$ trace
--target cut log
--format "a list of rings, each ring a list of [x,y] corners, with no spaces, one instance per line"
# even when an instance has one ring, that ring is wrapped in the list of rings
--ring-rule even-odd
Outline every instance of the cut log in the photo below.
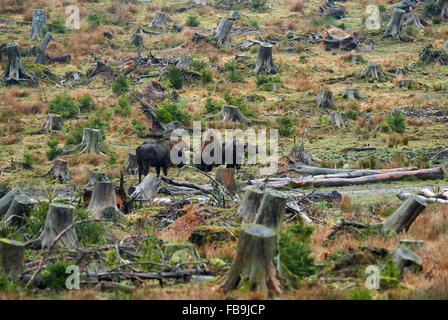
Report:
[[[3,84],[6,85],[17,84],[23,81],[27,81],[31,85],[37,85],[37,80],[25,70],[20,51],[19,47],[16,42],[6,44],[6,49],[8,57],[8,62],[7,67],[2,80]]]
[[[17,275],[21,274],[24,268],[24,252],[25,248],[23,243],[16,241],[3,238],[0,238],[0,274],[7,273],[13,275]]]
[[[425,189],[421,189],[418,193],[418,194],[423,196],[427,198],[432,198],[436,197],[436,194],[427,188],[423,188]]]
[[[393,37],[396,39],[401,40],[402,19],[405,12],[404,10],[397,8],[395,8],[393,12],[392,16],[388,24],[386,25],[385,30],[383,34],[383,38],[389,37]]]
[[[42,65],[46,64],[47,60],[46,51],[48,45],[52,38],[52,36],[50,33],[46,33],[45,37],[43,39],[40,43],[39,47],[37,47],[37,56],[35,60],[35,64],[42,64]]]
[[[348,117],[347,117],[346,113],[338,112],[333,112],[331,118],[330,123],[331,125],[335,125],[341,128],[344,127],[348,127],[349,125]]]
[[[43,37],[43,29],[47,26],[46,11],[41,9],[34,9],[33,11],[32,24],[31,31],[29,35],[30,38],[34,40],[39,39]]]
[[[88,128],[84,128],[83,132],[83,136],[81,144],[77,147],[81,150],[77,155],[85,153],[94,154],[109,154],[110,152],[109,148],[105,144],[100,130]]]
[[[71,59],[71,55],[69,54],[65,54],[60,56],[54,57],[49,57],[49,61],[52,63],[66,63],[64,64],[70,63]]]
[[[55,114],[48,114],[45,120],[43,131],[49,133],[47,132],[59,131],[63,129],[63,120],[62,116]]]
[[[448,190],[446,189],[441,189],[443,190],[439,190],[441,191],[437,193],[436,197],[442,199],[448,200]]]
[[[419,14],[417,14],[411,13],[413,14],[409,14],[404,23],[405,26],[413,26],[419,28],[423,28],[428,25],[422,18]]]
[[[316,101],[317,105],[322,108],[334,108],[332,97],[332,92],[328,90],[324,89],[320,89],[320,90],[317,96]]]
[[[406,200],[387,220],[383,222],[382,231],[381,229],[382,234],[386,235],[392,232],[399,234],[402,230],[407,231],[411,225],[417,217],[426,207],[426,203],[420,199],[416,197],[411,197]]]
[[[145,201],[151,204],[156,196],[160,190],[161,186],[161,182],[159,178],[152,174],[148,174],[143,180],[131,193],[131,198],[135,200]]]
[[[9,208],[4,217],[5,225],[14,225],[19,226],[23,224],[25,220],[25,217],[29,215],[35,208],[38,202],[34,199],[29,197],[26,195],[18,195],[14,197],[14,198]]]
[[[395,260],[396,265],[399,271],[401,272],[405,271],[406,268],[412,269],[416,271],[418,270],[422,270],[422,259],[417,255],[409,249],[398,245],[394,250],[392,253],[392,259]]]
[[[116,220],[119,209],[118,209],[116,201],[115,185],[111,182],[95,182],[93,188],[92,197],[88,207],[88,210],[94,213],[97,218],[103,218],[112,220]]]
[[[344,153],[351,152],[356,152],[369,151],[373,151],[377,150],[375,147],[365,146],[361,147],[348,147],[340,150],[340,152]],[[399,170],[402,171],[408,171],[406,170]],[[397,170],[393,169],[395,170],[393,171],[399,171]],[[417,169],[415,166],[414,169]]]
[[[417,5],[417,0],[403,0],[403,1],[390,5],[387,8],[387,10],[394,9],[396,8],[404,10],[406,12],[410,12],[413,8],[413,7]]]
[[[364,97],[359,91],[358,89],[354,88],[346,88],[344,89],[343,98],[348,99],[363,99]]]
[[[345,173],[328,174],[320,175],[315,175],[314,178],[318,179],[339,178],[354,178],[372,175],[375,175],[396,172],[402,172],[416,170],[418,169],[415,167],[409,167],[407,168],[386,169],[370,170],[356,170]]]
[[[273,261],[276,251],[277,235],[274,230],[262,225],[250,224],[242,224],[240,232],[236,255],[230,269],[221,280],[221,284],[225,292],[241,287],[247,288],[252,291],[256,290],[265,293],[269,291],[280,293],[279,282],[277,276],[277,271]]]
[[[60,159],[55,159],[51,169],[43,176],[50,176],[51,179],[55,179],[62,183],[65,181],[67,181],[71,180],[70,171],[69,173],[68,166],[68,161]]]
[[[129,42],[133,45],[137,47],[143,47],[143,39],[142,35],[136,33],[132,33],[129,39]]]
[[[226,189],[233,197],[235,194],[235,172],[234,168],[218,168],[217,170],[216,168],[215,179],[216,181],[226,188]]]
[[[277,73],[277,68],[275,67],[272,55],[272,45],[267,43],[260,43],[260,46],[258,56],[256,62],[256,66],[254,71],[258,74],[258,73],[263,72],[267,74],[273,74]]]
[[[153,27],[159,29],[164,29],[169,27],[169,23],[173,21],[168,15],[160,11],[156,11],[153,20],[150,22],[149,27]]]
[[[46,219],[44,227],[37,241],[34,243],[33,248],[41,248],[46,249],[56,238],[60,234],[68,227],[73,224],[76,210],[73,206],[57,203],[52,203],[50,206]],[[73,249],[77,247],[78,243],[77,236],[74,228],[71,228],[61,236],[54,246],[65,249]]]
[[[19,188],[15,188],[4,195],[0,200],[0,218],[2,218],[7,212],[13,201],[16,196],[20,195],[24,195],[24,192]]]
[[[222,121],[228,123],[238,123],[236,122],[246,123],[250,120],[249,119],[243,115],[240,111],[238,107],[226,105],[224,106],[223,106],[220,112],[217,116],[220,118],[222,117]]]
[[[385,79],[385,75],[379,63],[373,62],[369,62],[365,68],[360,74],[361,78],[367,79],[369,81],[381,80]]]
[[[287,197],[282,193],[272,189],[266,189],[259,209],[255,219],[255,223],[258,224],[264,225],[279,232],[280,230],[286,208]]]
[[[222,18],[218,26],[214,31],[212,36],[216,41],[218,44],[222,44],[226,42],[230,42],[230,38],[229,37],[232,26],[232,22],[225,18]]]
[[[137,174],[138,169],[136,153],[135,150],[131,150],[133,151],[129,151],[127,161],[125,167],[125,172],[129,174],[133,175]]]
[[[236,216],[242,219],[242,223],[254,223],[264,195],[263,191],[256,189],[248,189],[245,193],[237,212]]]

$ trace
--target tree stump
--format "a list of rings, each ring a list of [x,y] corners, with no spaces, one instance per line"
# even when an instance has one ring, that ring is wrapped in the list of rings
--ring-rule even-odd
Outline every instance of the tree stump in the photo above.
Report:
[[[251,224],[242,224],[240,232],[236,255],[231,267],[220,282],[225,292],[241,287],[247,288],[252,291],[256,290],[265,293],[272,291],[280,293],[279,282],[277,276],[277,271],[273,261],[276,250],[277,236],[275,231],[263,225]]]
[[[41,64],[43,65],[47,63],[47,59],[46,52],[47,47],[52,38],[52,35],[49,33],[48,32],[40,43],[39,47],[37,47],[37,56],[35,60],[35,64]]]
[[[243,115],[240,111],[238,107],[226,105],[224,106],[223,106],[219,114],[218,113],[218,117],[222,117],[222,121],[228,123],[238,123],[236,122],[246,123],[250,120],[249,119]]]
[[[216,181],[225,187],[226,189],[232,196],[235,195],[235,182],[234,175],[235,177],[235,172],[234,168],[219,168],[217,169],[216,170],[215,177]]]
[[[13,201],[16,196],[20,195],[24,195],[24,192],[19,188],[15,188],[4,195],[0,200],[0,218],[2,218],[7,212]]]
[[[129,151],[127,161],[125,167],[125,172],[129,174],[135,175],[136,174],[138,170],[137,159],[135,150],[131,150],[133,151]]]
[[[448,54],[448,40],[444,43],[443,48],[444,52]]]
[[[260,45],[258,56],[256,62],[256,66],[254,70],[257,74],[261,72],[265,72],[267,74],[273,74],[277,73],[277,70],[274,64],[272,54],[272,44],[262,43]]]
[[[349,125],[348,117],[347,117],[346,113],[340,112],[334,112],[333,114],[332,112],[330,123],[331,125],[335,125],[341,128],[344,127],[348,127]]]
[[[35,208],[38,202],[34,199],[29,197],[26,195],[18,195],[14,197],[14,198],[8,210],[5,215],[4,220],[6,225],[23,225],[25,217],[29,215]]]
[[[422,200],[417,197],[411,197],[406,199],[404,203],[385,221],[384,220],[381,232],[385,235],[392,231],[398,234],[399,233],[404,230],[407,231],[411,225],[417,217],[426,207],[426,203]]]
[[[84,187],[84,194],[83,196],[84,204],[89,206],[92,196],[93,189],[96,182],[109,182],[109,179],[106,174],[101,172],[96,171],[92,171],[94,172],[91,172],[91,176],[89,181]]]
[[[83,136],[81,144],[77,147],[82,150],[76,155],[79,155],[84,153],[95,154],[109,154],[110,152],[105,144],[100,130],[88,128],[84,128],[83,132]]]
[[[393,250],[392,255],[392,259],[395,260],[396,265],[400,272],[402,272],[407,268],[413,268],[417,270],[421,270],[422,268],[422,259],[408,248],[399,245]]]
[[[22,273],[24,268],[24,252],[25,248],[23,243],[16,241],[3,238],[0,238],[0,273],[6,273],[14,275],[18,275]]]
[[[143,47],[143,39],[142,35],[136,33],[132,33],[129,39],[129,42],[133,45],[137,47]]]
[[[412,80],[399,80],[399,82],[397,84],[398,87],[401,88],[405,89],[407,90],[412,88],[414,84],[414,81]]]
[[[117,216],[112,212],[118,213],[119,210],[116,203],[115,185],[111,182],[95,182],[93,188],[92,197],[88,207],[88,210],[94,213],[97,218],[105,218],[115,220]],[[111,217],[104,215],[108,215],[111,214]]]
[[[258,224],[264,225],[279,232],[280,230],[286,208],[287,198],[284,194],[278,191],[271,189],[266,189],[259,209],[255,219],[255,223]]]
[[[59,131],[63,129],[63,119],[60,115],[54,114],[48,114],[45,120],[43,131],[49,133],[47,132]]]
[[[176,65],[177,68],[185,70],[190,68],[193,63],[193,59],[190,56],[182,55],[179,59]]]
[[[242,219],[242,223],[254,223],[257,214],[261,204],[264,194],[264,192],[258,189],[248,189],[245,193],[240,205],[236,214],[238,217]]]
[[[214,31],[212,37],[216,40],[218,44],[222,44],[225,42],[229,42],[230,31],[232,27],[232,24],[228,19],[224,18],[222,18],[218,26]]]
[[[365,68],[360,74],[361,78],[367,79],[369,81],[373,81],[378,80],[380,81],[385,79],[386,77],[379,63],[375,62],[369,62]]]
[[[332,92],[328,90],[324,89],[320,89],[320,90],[317,96],[316,101],[317,105],[322,108],[334,108],[332,97]]]
[[[428,25],[422,18],[419,14],[409,14],[406,19],[404,23],[405,26],[409,26],[410,25],[419,28],[423,28]]]
[[[385,32],[383,34],[383,38],[389,37],[393,37],[396,39],[401,40],[402,18],[405,12],[405,11],[401,9],[395,8],[393,12],[392,16],[389,22],[386,26],[385,28]]]
[[[16,84],[22,81],[27,81],[31,85],[37,84],[37,80],[32,76],[25,70],[20,52],[19,46],[14,42],[7,44],[6,49],[8,57],[8,62],[7,67],[2,80],[3,84],[6,85]]]
[[[229,15],[228,20],[240,20],[242,18],[242,14],[241,12],[237,10],[232,10],[234,11],[231,11]]]
[[[164,13],[160,11],[156,11],[153,20],[150,22],[149,27],[153,27],[159,29],[163,29],[168,28],[169,24],[169,23],[173,21],[169,16]]]
[[[161,182],[159,178],[152,174],[148,174],[142,181],[138,186],[131,190],[131,198],[135,200],[143,201],[147,201],[151,204],[158,193],[161,187]]]
[[[46,11],[41,9],[34,9],[33,12],[32,24],[31,31],[29,35],[30,38],[34,40],[39,39],[43,37],[43,28],[47,26]]]
[[[343,98],[348,99],[363,99],[363,95],[360,93],[358,89],[354,88],[346,88],[344,89]]]
[[[71,179],[70,173],[68,169],[68,161],[60,159],[55,159],[51,169],[43,176],[50,176],[50,179],[55,179],[62,183],[65,181],[70,181]]]

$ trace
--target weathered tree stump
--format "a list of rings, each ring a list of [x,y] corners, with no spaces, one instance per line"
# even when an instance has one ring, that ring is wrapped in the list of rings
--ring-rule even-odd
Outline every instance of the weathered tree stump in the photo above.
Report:
[[[328,90],[324,89],[320,89],[320,90],[317,96],[316,101],[317,105],[322,108],[334,108],[332,97],[332,92]]]
[[[26,195],[18,195],[14,197],[14,198],[9,208],[4,217],[5,225],[23,225],[25,217],[29,215],[35,208],[38,202],[34,199],[29,197]]]
[[[163,29],[168,28],[169,24],[169,23],[173,21],[169,16],[162,12],[158,11],[156,11],[153,20],[150,22],[149,27],[155,27],[153,28]]]
[[[235,195],[235,172],[234,168],[220,168],[216,169],[215,177],[216,181],[225,187],[226,189],[232,196]]]
[[[229,15],[228,20],[240,20],[242,18],[242,14],[241,12],[237,10],[232,10],[234,11],[231,11]]]
[[[228,19],[224,18],[222,18],[218,26],[214,31],[212,37],[216,40],[218,44],[222,44],[230,41],[229,39],[230,31],[232,27],[232,24]]]
[[[380,81],[385,79],[386,77],[382,69],[380,64],[376,62],[369,62],[363,71],[361,72],[360,77],[368,80],[369,81],[373,81],[378,80]]]
[[[398,245],[393,251],[392,254],[392,259],[395,260],[396,265],[400,272],[402,272],[407,268],[412,268],[416,270],[421,270],[422,268],[422,259],[417,255],[409,249],[403,246]]]
[[[254,71],[257,73],[264,72],[267,74],[273,74],[277,73],[277,70],[274,64],[272,54],[272,44],[262,43],[260,45],[258,56],[256,62],[256,66]]]
[[[348,117],[347,117],[346,113],[340,112],[334,112],[333,114],[332,112],[330,123],[331,125],[335,125],[341,128],[344,127],[348,127],[349,125]]]
[[[24,195],[24,192],[19,188],[14,188],[14,189],[5,194],[0,200],[0,218],[2,218],[7,212],[13,201],[16,196],[20,195]]]
[[[84,190],[83,195],[84,205],[89,205],[91,200],[94,186],[96,182],[109,182],[109,179],[106,174],[101,172],[96,171],[92,171],[91,174],[89,182],[84,186]]]
[[[88,207],[88,210],[94,213],[97,218],[105,218],[115,220],[117,216],[112,212],[118,213],[119,210],[116,203],[116,198],[115,187],[114,183],[110,182],[95,182],[93,189],[92,197]],[[113,216],[108,216],[111,214]]]
[[[278,191],[271,189],[266,189],[259,209],[255,219],[255,223],[258,224],[264,225],[275,230],[279,233],[286,208],[287,197],[282,193]]]
[[[47,26],[46,11],[41,9],[34,9],[33,12],[32,24],[31,31],[29,35],[30,38],[34,40],[39,39],[43,37],[43,28]]]
[[[136,33],[132,33],[129,39],[129,42],[133,45],[137,47],[143,47],[143,39],[142,35]]]
[[[272,291],[279,293],[281,292],[277,275],[277,271],[273,261],[276,252],[277,236],[275,231],[263,225],[251,224],[242,224],[240,232],[236,255],[230,269],[221,280],[221,284],[226,292],[241,287],[247,288],[252,291],[256,290],[265,293]]]
[[[78,147],[81,151],[77,155],[85,153],[94,154],[108,154],[110,153],[109,149],[104,142],[102,135],[100,130],[88,128],[84,128],[82,142]]]
[[[45,120],[43,131],[49,133],[47,132],[59,131],[63,129],[63,120],[62,116],[55,114],[48,114]]]
[[[393,12],[392,16],[388,24],[386,25],[385,30],[383,34],[383,38],[389,37],[393,37],[399,40],[401,40],[402,18],[405,12],[405,11],[401,9],[395,8]]]
[[[407,90],[412,88],[414,84],[414,81],[412,80],[399,80],[397,84],[398,87],[401,88],[405,89]]]
[[[137,159],[135,150],[131,150],[133,151],[129,151],[127,161],[125,167],[125,172],[129,174],[135,175],[136,174],[138,170]]]
[[[220,119],[222,116],[222,121],[228,123],[238,123],[236,122],[246,123],[250,120],[249,119],[243,115],[240,111],[238,107],[226,105],[224,106],[223,106],[218,116]]]
[[[411,225],[417,217],[426,207],[426,203],[422,200],[417,197],[410,197],[385,221],[383,223],[382,230],[381,230],[383,234],[387,234],[391,232],[399,233],[404,230],[407,231]]]
[[[421,15],[412,13],[408,15],[404,23],[404,26],[408,26],[410,25],[419,28],[423,28],[428,25],[422,18]]]
[[[348,99],[362,99],[364,98],[362,94],[360,93],[358,89],[354,88],[346,88],[344,89],[343,98]]]
[[[248,189],[245,193],[237,212],[237,217],[241,218],[243,223],[254,223],[257,214],[261,204],[264,194],[264,192],[258,189]]]
[[[24,252],[25,248],[23,243],[17,241],[1,238],[0,239],[0,273],[6,273],[14,275],[18,275],[21,274],[24,268]]]
[[[145,201],[151,204],[158,193],[161,187],[161,182],[159,178],[152,174],[148,174],[142,181],[135,189],[131,190],[131,198],[135,200]]]
[[[52,35],[49,33],[47,33],[43,39],[40,43],[40,44],[37,48],[37,55],[35,60],[35,64],[41,64],[43,65],[47,63],[47,59],[46,52],[47,47],[52,38]]]
[[[62,183],[62,182],[71,180],[70,171],[69,173],[68,166],[68,161],[60,159],[55,159],[51,169],[43,176],[50,176],[51,179],[55,179]]]
[[[179,59],[176,65],[177,68],[184,70],[189,69],[193,63],[193,59],[190,56],[182,55]]]
[[[37,80],[25,70],[24,66],[20,52],[19,46],[14,42],[7,44],[6,49],[8,57],[8,64],[2,80],[3,84],[6,85],[16,84],[22,81],[27,81],[31,85],[37,84]]]

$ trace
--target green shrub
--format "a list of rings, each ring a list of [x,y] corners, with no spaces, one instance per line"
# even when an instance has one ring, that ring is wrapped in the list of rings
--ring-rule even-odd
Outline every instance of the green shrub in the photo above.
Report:
[[[244,96],[240,96],[236,97],[230,96],[226,91],[224,94],[224,99],[227,104],[230,105],[238,107],[241,112],[246,116],[255,116],[254,112],[248,108],[244,101],[245,100]]]
[[[281,136],[289,136],[293,134],[295,130],[295,126],[292,120],[287,116],[283,116],[278,120],[279,126],[279,132]]]
[[[87,21],[90,26],[97,26],[101,25],[102,21],[101,16],[97,13],[90,13],[87,17]]]
[[[211,97],[209,97],[208,99],[207,97],[206,103],[204,109],[204,113],[209,114],[217,112],[221,110],[222,109],[222,105],[215,103]]]
[[[32,154],[28,153],[24,153],[23,158],[23,165],[25,169],[31,169],[33,165],[33,158]]]
[[[229,80],[232,82],[242,82],[243,80],[242,72],[240,67],[238,63],[235,61],[228,61],[224,66],[224,70],[227,72]]]
[[[68,136],[67,136],[65,144],[68,145],[76,145],[81,143],[83,134],[84,128],[89,128],[96,129],[100,130],[103,137],[104,139],[105,137],[105,129],[108,125],[108,122],[103,121],[100,117],[95,117],[84,123],[77,124],[74,128],[71,129]]]
[[[79,108],[80,112],[88,112],[94,109],[95,107],[95,100],[88,94],[84,94],[86,95],[81,96],[76,99],[76,102]]]
[[[207,63],[204,61],[200,59],[193,59],[193,62],[191,66],[191,69],[197,72],[201,72],[206,66],[207,68]]]
[[[349,300],[372,300],[372,297],[370,293],[370,290],[364,287],[354,287],[356,288],[349,289],[347,292],[346,299]]]
[[[147,130],[146,126],[136,119],[132,119],[131,124],[133,125],[135,133],[138,137],[143,139],[147,137]]]
[[[386,6],[383,4],[381,4],[378,6],[379,12],[384,13],[386,10]]]
[[[204,68],[201,72],[201,81],[204,85],[205,84],[213,82],[213,73],[211,69],[209,68]]]
[[[129,90],[129,83],[125,76],[121,75],[117,76],[119,77],[116,77],[112,85],[112,91],[117,95],[121,95],[126,94]]]
[[[66,32],[65,21],[60,14],[56,14],[55,17],[50,20],[51,27],[51,31],[55,33],[60,33],[62,34]]]
[[[44,225],[49,208],[49,202],[45,201],[39,201],[35,210],[29,215],[25,215],[25,222],[24,226],[25,229],[23,233],[26,240],[30,240],[36,238],[39,234],[41,229]]]
[[[254,18],[250,18],[248,22],[249,22],[249,26],[254,28],[258,28],[258,20]]]
[[[75,228],[78,239],[80,239],[80,244],[84,246],[95,245],[101,245],[106,243],[106,228],[103,222],[99,222],[101,223],[95,222],[87,222],[89,223],[84,223],[76,225]],[[76,221],[94,218],[91,212],[83,209],[77,209],[76,216]]]
[[[255,80],[257,87],[259,87],[267,83],[281,83],[281,78],[279,75],[273,76],[265,74],[260,74],[256,76],[256,80]]]
[[[197,27],[201,24],[200,23],[197,16],[191,14],[187,16],[186,25],[189,27]]]
[[[122,116],[129,116],[130,114],[131,109],[127,95],[121,95],[118,102],[118,106],[115,110],[115,114],[116,113]]]
[[[62,290],[66,288],[66,281],[69,274],[66,273],[67,267],[71,264],[66,261],[59,261],[57,262],[51,263],[47,266],[45,270],[41,272],[40,277],[41,282],[44,286],[54,290],[58,291]]]
[[[50,160],[50,161],[55,159],[62,151],[62,149],[60,148],[58,148],[58,143],[59,143],[57,139],[53,137],[47,143],[47,147],[48,145],[49,149],[46,154],[47,155],[47,159]]]
[[[191,115],[186,112],[181,110],[180,107],[179,103],[169,102],[164,102],[166,103],[161,103],[157,109],[156,108],[156,113],[157,115],[161,121],[166,122],[178,121],[182,122],[191,120]]]
[[[401,113],[396,112],[398,113],[393,113],[387,116],[386,119],[386,123],[387,125],[393,132],[402,133],[406,130],[405,116]]]
[[[294,225],[281,232],[279,246],[280,260],[283,266],[296,276],[303,277],[313,275],[315,271],[314,259],[310,256],[311,252],[310,243],[310,238],[313,231],[313,227],[300,223]]]
[[[168,69],[167,80],[168,80],[171,87],[178,90],[182,88],[184,84],[184,77],[181,71],[177,67],[173,66],[172,66]]]
[[[431,16],[439,16],[440,14],[441,8],[436,4],[436,0],[429,0],[424,3],[424,11],[426,15]]]
[[[345,112],[348,118],[352,120],[357,120],[360,115],[360,112],[356,110],[350,109],[352,110],[349,110]]]
[[[49,109],[52,113],[56,113],[64,118],[71,118],[75,117],[78,113],[78,108],[75,103],[75,102],[71,96],[66,93],[61,94],[57,95],[54,99],[49,102]]]
[[[159,246],[156,238],[155,235],[149,235],[147,239],[141,244],[141,249],[139,261],[145,262],[146,261],[150,261],[159,263],[162,261],[161,257],[161,250],[160,246]],[[155,266],[153,265],[149,265],[146,267],[148,271]]]
[[[251,3],[251,8],[255,10],[261,10],[265,8],[267,1],[265,0],[252,0]]]

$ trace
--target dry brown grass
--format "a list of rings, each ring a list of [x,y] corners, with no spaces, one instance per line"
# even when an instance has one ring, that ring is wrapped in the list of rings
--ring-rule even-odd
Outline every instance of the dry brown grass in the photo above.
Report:
[[[294,12],[303,12],[304,6],[304,5],[303,1],[299,0],[285,0],[284,3],[284,4],[289,11]]]

